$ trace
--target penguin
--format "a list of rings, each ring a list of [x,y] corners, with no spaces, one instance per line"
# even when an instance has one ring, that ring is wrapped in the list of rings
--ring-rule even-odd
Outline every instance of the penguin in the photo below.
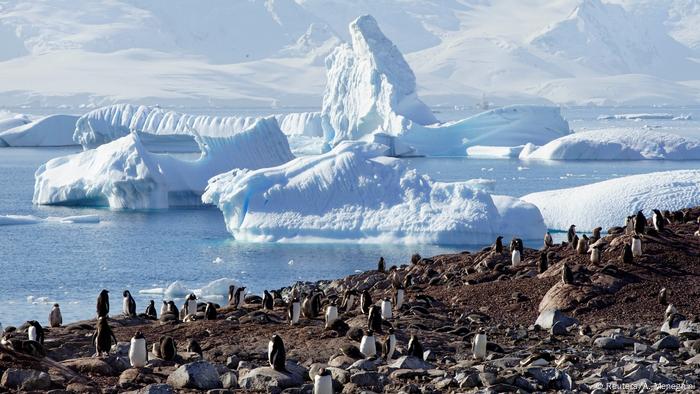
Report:
[[[97,317],[107,317],[109,313],[109,294],[108,290],[104,289],[98,294],[96,308],[97,313]]]
[[[118,342],[105,316],[102,316],[97,319],[96,329],[92,337],[92,345],[95,346],[96,354],[99,358],[103,353],[108,355],[112,345],[112,339],[116,345]]]
[[[544,237],[544,247],[546,248],[551,247],[554,245],[552,236],[551,235],[549,231],[547,231]]]
[[[288,318],[291,326],[292,325],[298,324],[301,310],[301,305],[298,297],[294,297],[290,302],[288,306]]]
[[[403,287],[406,289],[410,289],[412,288],[414,283],[413,276],[411,273],[405,275],[403,283]]]
[[[574,284],[574,278],[573,273],[567,264],[563,264],[562,269],[562,280],[564,284]]]
[[[377,271],[381,273],[384,273],[385,271],[385,261],[383,257],[380,257],[379,261],[378,262],[378,266]]]
[[[642,211],[640,209],[636,215],[634,219],[634,230],[636,234],[644,234],[646,225],[646,218]]]
[[[632,242],[631,247],[632,253],[634,257],[638,257],[642,256],[642,245],[641,238],[637,235],[636,234],[632,236]]]
[[[360,308],[362,313],[364,314],[368,314],[369,312],[370,306],[371,306],[373,302],[371,296],[367,290],[363,290],[361,294],[360,301]]]
[[[197,299],[195,294],[191,293],[186,299],[184,304],[183,307],[183,317],[186,317],[190,315],[196,316],[197,312],[197,303],[196,299]]]
[[[567,234],[567,241],[568,243],[572,243],[576,234],[576,226],[572,224],[569,228]]]
[[[541,252],[539,261],[538,268],[539,273],[544,273],[548,268],[548,259],[547,252]]]
[[[279,335],[275,334],[269,342],[268,347],[268,360],[271,367],[275,370],[281,372],[286,372],[286,352],[284,347],[284,343]]]
[[[387,361],[391,360],[396,348],[396,337],[393,328],[389,328],[387,337],[383,344],[383,353],[384,357]]]
[[[163,360],[170,361],[174,360],[177,355],[177,349],[176,344],[173,338],[169,336],[161,336],[159,339],[159,345],[160,355]]]
[[[677,315],[678,313],[678,311],[673,304],[668,304],[664,314],[665,318],[666,319],[667,319],[672,315]]]
[[[168,303],[164,300],[163,299],[160,311],[160,314],[161,316],[167,313],[168,313]]]
[[[328,327],[332,321],[336,320],[338,317],[338,309],[334,301],[326,307],[325,316],[325,321],[326,327]]]
[[[518,238],[514,238],[511,240],[510,247],[511,254],[513,250],[518,250],[521,256],[523,255],[524,249],[522,239]]]
[[[33,341],[39,342],[42,346],[44,344],[45,336],[44,330],[42,326],[36,320],[32,320],[27,322],[29,324],[28,331],[28,340]]]
[[[575,233],[572,240],[569,244],[570,247],[575,250],[577,249],[579,238]]]
[[[146,309],[145,311],[145,315],[152,318],[156,319],[158,318],[155,306],[154,300],[150,300],[149,304]],[[161,315],[162,313],[162,308],[161,310]]]
[[[148,360],[148,355],[146,341],[144,336],[141,331],[137,331],[131,340],[128,354],[131,366],[137,368],[141,368],[145,366]]]
[[[315,317],[319,316],[322,312],[322,301],[321,296],[322,298],[323,293],[319,291],[313,291],[311,297],[311,305],[312,309],[313,317]]]
[[[519,250],[516,249],[512,251],[511,260],[512,266],[515,266],[513,267],[520,265],[521,259],[521,255]]]
[[[382,332],[382,318],[381,311],[380,307],[375,305],[371,305],[368,312],[368,329],[377,332]]]
[[[472,343],[472,354],[475,359],[484,359],[486,355],[487,341],[486,333],[479,333],[473,336]]]
[[[243,301],[244,301],[245,291],[246,287],[241,287],[237,288],[234,297],[233,307],[236,309],[241,306]]]
[[[503,253],[503,251],[502,236],[498,236],[492,249],[495,253],[499,254]]]
[[[660,233],[664,230],[665,223],[665,219],[662,214],[658,209],[654,209],[653,212],[652,220],[655,230]]]
[[[175,301],[170,300],[167,304],[167,309],[166,314],[174,314],[175,316],[179,316],[179,311],[177,307],[174,302]]]
[[[373,330],[367,330],[363,336],[360,343],[360,352],[367,358],[372,357],[376,355],[376,342],[374,336]]]
[[[62,324],[62,315],[59,304],[55,303],[52,308],[49,315],[49,325],[51,328],[60,327]]]
[[[268,310],[273,310],[274,306],[274,301],[272,295],[266,290],[264,290],[264,293],[262,305],[263,309]]]
[[[205,313],[205,320],[216,320],[218,315],[216,307],[213,303],[209,302],[206,304]]]
[[[667,294],[668,293],[666,288],[662,288],[659,293],[658,296],[658,300],[661,305],[668,305]]]
[[[588,247],[588,237],[584,234],[578,241],[576,246],[577,254],[582,255],[586,254]]]
[[[128,289],[123,292],[123,312],[124,316],[129,317],[136,317],[136,303]]]
[[[186,348],[187,352],[199,354],[200,358],[203,358],[203,352],[200,345],[199,344],[196,340],[192,339],[190,339],[188,343]]]
[[[385,298],[381,303],[381,315],[383,319],[388,320],[392,319],[392,302],[387,298]]]
[[[317,374],[314,379],[313,394],[334,394],[332,376],[330,372],[326,368],[321,368]]]
[[[416,357],[423,361],[424,358],[424,352],[423,347],[415,335],[411,335],[409,340],[407,354],[410,356]]]
[[[632,264],[633,262],[633,258],[632,249],[630,245],[630,244],[625,243],[623,250],[622,256],[622,260],[624,264]]]
[[[342,308],[346,313],[354,308],[355,300],[357,296],[357,291],[355,290],[348,289],[344,292],[343,297],[343,299],[341,305]]]
[[[416,265],[414,264],[418,264],[422,258],[420,254],[416,253],[414,253],[411,257],[411,264]]]
[[[593,229],[592,234],[591,241],[594,242],[600,239],[601,237],[601,235],[602,227],[597,227]]]
[[[228,292],[228,296],[227,301],[228,299],[228,305],[234,305],[235,298],[236,286],[234,285],[229,285]]]
[[[600,264],[601,260],[601,253],[600,246],[596,245],[595,245],[591,247],[591,254],[590,259],[591,263],[596,264]]]
[[[404,286],[399,285],[394,288],[392,302],[394,306],[394,307],[397,311],[401,309],[402,308],[405,296],[405,291],[403,287]]]

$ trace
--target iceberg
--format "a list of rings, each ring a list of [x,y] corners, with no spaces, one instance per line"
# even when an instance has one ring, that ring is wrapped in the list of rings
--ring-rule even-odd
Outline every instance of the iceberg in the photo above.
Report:
[[[31,122],[22,124],[4,131],[0,132],[0,145],[19,147],[38,147],[42,146],[47,147],[66,146],[77,145],[72,141],[73,133],[78,116],[57,114],[44,117]]]
[[[29,224],[48,223],[71,224],[92,224],[101,222],[98,215],[85,215],[62,217],[52,217],[42,218],[32,215],[0,215],[0,226],[9,225],[22,225]]]
[[[441,124],[417,95],[415,75],[396,46],[382,33],[373,17],[365,14],[349,25],[351,43],[339,46],[326,60],[327,82],[322,105],[321,118],[325,141],[331,147],[345,140],[356,140],[365,139],[390,145],[392,155],[402,155],[419,154],[436,156],[467,155],[466,148],[474,145],[508,147],[520,146],[530,143],[541,145],[570,132],[568,124],[562,117],[558,107],[527,105],[516,105],[487,111],[459,121]]]
[[[700,170],[679,170],[677,171],[657,172],[617,178],[578,187],[539,192],[526,195],[520,198],[537,206],[549,228],[564,231],[573,223],[582,231],[588,231],[599,226],[605,229],[614,226],[624,226],[625,218],[641,210],[650,217],[652,209],[667,210],[676,210],[700,205]]]
[[[693,117],[690,115],[681,115],[677,116],[669,113],[623,113],[625,114],[602,115],[598,116],[597,120],[689,120]]]
[[[215,175],[237,168],[255,169],[274,166],[287,162],[293,158],[286,138],[279,129],[275,118],[265,118],[259,120],[247,129],[226,137],[195,137],[202,152],[198,160],[186,160],[167,154],[150,153],[144,146],[139,133],[134,132],[91,150],[53,159],[41,166],[36,172],[33,202],[39,204],[105,206],[115,209],[156,209],[177,206],[201,205],[200,197],[207,184],[207,180]]]
[[[25,115],[21,114],[14,114],[10,112],[4,111],[0,111],[0,132],[2,132],[13,128],[18,127],[31,122],[29,118]]]
[[[480,244],[492,242],[496,235],[517,236],[526,239],[539,239],[546,230],[542,217],[535,206],[510,197],[492,195],[487,192],[488,186],[483,180],[472,182],[437,182],[411,168],[399,159],[386,157],[386,146],[362,141],[343,141],[328,152],[315,156],[298,158],[277,167],[254,170],[234,170],[211,179],[202,198],[204,202],[217,205],[223,213],[228,231],[238,240],[258,242],[377,242],[440,244]]]
[[[561,160],[632,160],[655,159],[678,160],[700,160],[700,140],[669,133],[646,130],[633,130],[621,128],[613,129],[595,130],[575,133],[556,139],[531,152],[521,153],[520,159]]]

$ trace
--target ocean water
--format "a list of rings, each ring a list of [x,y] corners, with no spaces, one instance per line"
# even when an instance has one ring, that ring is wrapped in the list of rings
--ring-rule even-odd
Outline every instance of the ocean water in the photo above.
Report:
[[[222,216],[216,208],[209,208],[130,212],[78,207],[38,207],[31,204],[36,168],[51,158],[77,152],[79,148],[0,148],[0,215],[34,215],[42,217],[96,214],[101,220],[99,224],[71,224],[43,223],[30,225],[0,226],[0,321],[4,326],[19,324],[26,320],[35,319],[45,323],[52,303],[60,302],[65,322],[94,316],[95,297],[102,288],[110,289],[113,315],[121,312],[122,290],[130,289],[136,300],[138,312],[144,311],[149,298],[159,303],[163,296],[148,290],[165,287],[180,280],[187,289],[199,289],[220,278],[231,278],[244,285],[253,293],[261,293],[264,288],[277,288],[298,280],[313,280],[338,277],[375,267],[378,256],[385,256],[388,265],[407,263],[412,253],[417,252],[425,256],[480,248],[484,245],[441,246],[436,245],[306,244],[260,244],[237,242],[226,232]],[[482,178],[495,180],[495,193],[518,196],[535,191],[574,186],[627,175],[677,169],[700,168],[700,162],[641,161],[623,162],[584,161],[580,162],[527,162],[516,160],[453,158],[408,158],[409,164],[437,179],[447,181]],[[564,110],[572,126],[586,128],[605,127],[606,121],[597,121],[600,113],[669,112],[668,109],[585,109]],[[698,121],[644,121],[646,126],[669,128],[685,135],[698,135]],[[458,118],[464,115],[458,111],[437,114],[443,119]],[[643,124],[630,121],[609,121],[632,126]],[[673,109],[673,113],[689,113],[689,109]],[[213,292],[223,296],[224,288]],[[223,298],[210,297],[214,301],[222,302]]]

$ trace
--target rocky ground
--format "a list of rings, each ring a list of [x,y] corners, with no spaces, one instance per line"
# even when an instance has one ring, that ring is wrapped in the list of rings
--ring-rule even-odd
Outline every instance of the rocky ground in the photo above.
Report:
[[[30,350],[0,346],[0,391],[117,392],[162,393],[196,391],[225,392],[233,391],[312,392],[314,376],[322,366],[330,370],[336,392],[530,392],[541,391],[602,392],[674,391],[697,392],[700,388],[700,240],[697,234],[700,208],[695,208],[661,232],[642,234],[643,255],[626,264],[622,261],[623,248],[633,237],[624,229],[612,229],[615,234],[602,234],[602,262],[592,265],[589,254],[578,254],[569,244],[547,247],[548,268],[539,273],[540,250],[525,249],[521,265],[512,266],[507,244],[503,253],[489,251],[444,255],[387,268],[386,272],[370,271],[332,281],[294,284],[296,291],[324,290],[324,304],[349,289],[368,290],[376,302],[392,295],[392,283],[402,282],[409,273],[413,278],[404,306],[383,324],[385,333],[376,335],[383,342],[389,325],[395,329],[398,349],[392,360],[350,357],[339,350],[358,345],[368,318],[356,307],[339,315],[348,327],[336,322],[335,329],[326,328],[323,318],[303,319],[295,326],[288,325],[285,301],[277,299],[273,311],[263,311],[257,297],[248,297],[242,308],[220,307],[217,319],[186,322],[114,317],[108,320],[119,342],[108,357],[96,358],[90,341],[96,321],[86,321],[46,330],[45,357],[32,356]],[[175,361],[165,361],[152,355],[145,368],[129,368],[128,343],[136,331],[142,331],[149,346],[167,335],[175,339],[179,350]],[[287,349],[287,373],[271,370],[267,360],[268,342],[274,333],[280,335]],[[472,341],[475,333],[485,333],[488,339],[486,358],[473,358]],[[406,355],[410,335],[416,336],[425,350],[423,359]],[[572,270],[574,282],[566,284],[561,280],[564,263]],[[202,355],[185,351],[192,338],[202,346]],[[5,336],[26,339],[26,326]],[[667,303],[659,302],[660,289],[667,288]],[[285,298],[292,289],[279,290]]]

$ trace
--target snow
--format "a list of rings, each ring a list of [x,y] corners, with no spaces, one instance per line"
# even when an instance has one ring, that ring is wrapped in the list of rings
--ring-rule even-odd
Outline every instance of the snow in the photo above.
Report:
[[[0,215],[0,226],[7,225],[17,225],[30,224],[47,223],[70,224],[92,224],[101,222],[98,215],[86,215],[62,217],[52,217],[42,218],[31,215]]]
[[[17,126],[0,133],[0,144],[4,143],[5,145],[15,147],[37,147],[42,146],[46,147],[67,146],[75,145],[72,139],[73,133],[78,116],[57,114],[47,116],[28,123]]]
[[[624,114],[605,115],[601,115],[596,119],[601,120],[638,120],[661,119],[674,119],[678,118],[674,115],[669,113],[622,113]],[[678,120],[684,117],[681,115]],[[683,119],[688,121],[689,119]]]
[[[196,137],[202,153],[198,160],[184,160],[168,154],[158,154],[150,152],[145,148],[138,133],[133,133],[91,150],[53,159],[40,167],[35,174],[35,186],[33,203],[40,204],[107,206],[114,209],[153,209],[181,206],[201,205],[200,196],[207,184],[207,180],[217,174],[236,168],[247,168],[254,169],[282,164],[293,158],[286,138],[279,129],[274,118],[260,119],[249,128],[226,137]]]
[[[539,192],[526,195],[520,198],[537,206],[542,214],[548,228],[565,231],[574,223],[581,231],[589,231],[594,228],[600,226],[604,229],[614,226],[624,226],[625,218],[642,209],[649,218],[652,209],[667,210],[675,210],[700,205],[700,170],[679,170],[677,171],[658,172],[617,178],[578,187]]]
[[[654,159],[679,160],[700,160],[700,140],[670,133],[647,130],[620,128],[615,128],[573,133],[550,142],[528,154],[526,153],[520,155],[520,159],[561,160],[631,160]]]
[[[384,156],[386,146],[359,141],[344,141],[325,154],[309,157],[301,157],[277,167],[255,170],[235,170],[212,178],[202,198],[204,202],[217,205],[222,212],[229,231],[236,240],[262,242],[337,242],[475,244],[491,242],[496,234],[538,240],[546,230],[541,216],[533,206],[508,197],[492,197],[485,189],[493,184],[484,181],[447,183],[434,181],[413,169],[407,168],[405,162]]]

